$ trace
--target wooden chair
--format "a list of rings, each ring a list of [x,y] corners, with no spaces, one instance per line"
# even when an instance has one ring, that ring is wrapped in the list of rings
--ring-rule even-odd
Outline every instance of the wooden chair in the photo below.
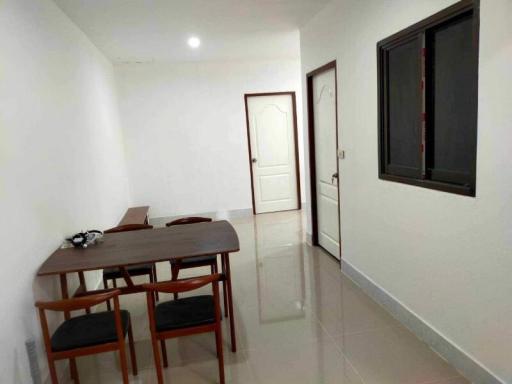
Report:
[[[143,285],[147,293],[147,302],[152,344],[157,375],[158,384],[163,384],[163,375],[158,341],[160,341],[164,367],[168,367],[165,339],[207,332],[215,332],[217,357],[218,356],[220,384],[224,384],[224,369],[222,339],[221,320],[222,315],[220,311],[218,282],[223,278],[219,273],[210,275],[175,281]],[[194,296],[160,303],[155,307],[153,295],[157,292],[174,293],[191,291],[202,287],[212,283],[213,295]]]
[[[131,277],[148,275],[150,282],[153,283],[157,282],[157,278],[156,265],[154,264],[146,264],[130,266],[125,269]],[[108,281],[112,279],[113,287],[117,287],[116,279],[124,278],[122,271],[118,268],[108,268],[103,270],[103,284],[105,289],[109,289]],[[105,234],[149,229],[153,229],[153,225],[143,224],[125,224],[104,231]],[[108,310],[111,310],[110,301],[107,301],[107,306]]]
[[[201,256],[185,258],[181,260],[171,260],[171,270],[172,280],[174,281],[178,280],[179,270],[200,267],[210,266],[212,275],[218,272],[217,255],[207,255],[205,256]],[[167,227],[190,224],[208,222],[212,222],[212,218],[200,217],[184,217],[186,218],[177,219],[166,224]],[[225,284],[223,284],[224,304],[224,308],[227,317],[226,288]],[[178,299],[178,294],[175,292],[174,298]]]
[[[119,303],[119,290],[111,290],[104,293],[85,296],[77,298],[48,302],[36,302],[35,305],[39,310],[40,319],[49,367],[50,375],[53,384],[58,384],[55,361],[70,358],[71,375],[76,384],[79,383],[78,373],[75,360],[76,357],[110,351],[119,351],[123,383],[129,384],[125,347],[125,337],[128,335],[133,374],[137,376],[137,368],[130,315],[128,311],[120,310]],[[111,299],[114,301],[114,311],[87,314],[70,318],[70,311],[88,309]],[[56,330],[50,338],[49,330],[46,315],[46,310],[64,312],[65,320]]]

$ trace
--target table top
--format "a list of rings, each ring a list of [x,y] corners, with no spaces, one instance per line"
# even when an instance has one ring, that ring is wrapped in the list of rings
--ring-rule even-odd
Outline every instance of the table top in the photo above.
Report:
[[[40,276],[102,269],[112,267],[126,266],[164,261],[182,258],[234,252],[239,251],[239,241],[236,232],[231,224],[226,221],[215,221],[208,223],[201,223],[109,234],[105,234],[101,242],[86,248],[58,248],[43,264],[36,275]]]

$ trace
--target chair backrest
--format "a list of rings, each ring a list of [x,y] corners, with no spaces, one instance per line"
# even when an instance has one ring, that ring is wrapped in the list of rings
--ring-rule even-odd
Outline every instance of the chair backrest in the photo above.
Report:
[[[66,312],[89,308],[100,304],[106,301],[118,296],[120,294],[120,290],[115,289],[97,294],[86,295],[79,297],[75,298],[44,302],[39,301],[35,303],[36,307],[43,310],[49,310],[53,311]]]
[[[115,289],[97,294],[84,295],[82,297],[45,302],[39,301],[35,303],[35,305],[39,311],[41,326],[46,349],[48,353],[52,353],[50,334],[46,314],[46,310],[64,312],[65,319],[70,319],[70,311],[73,311],[83,309],[88,309],[93,306],[100,304],[108,300],[113,299],[114,303],[114,312],[116,329],[119,340],[122,336],[122,323],[119,302],[119,298],[120,290]]]
[[[222,274],[212,274],[208,275],[173,281],[162,282],[149,284],[143,284],[143,288],[149,292],[177,293],[191,291],[202,287],[209,284],[213,284],[216,285],[222,278]]]
[[[144,224],[127,224],[108,229],[103,232],[106,233],[114,233],[132,231],[150,229],[154,228],[153,227],[152,225]]]
[[[177,219],[167,223],[166,224],[167,227],[178,225],[192,224],[197,223],[208,222],[212,222],[213,220],[212,218],[202,217],[187,217],[183,218]]]
[[[150,329],[153,336],[156,332],[155,305],[155,292],[173,293],[191,291],[202,287],[209,284],[212,284],[216,318],[217,325],[220,326],[222,315],[220,311],[220,299],[218,283],[222,278],[222,274],[214,274],[203,276],[173,281],[162,282],[150,284],[143,284],[143,288],[146,290],[148,311],[150,325]]]

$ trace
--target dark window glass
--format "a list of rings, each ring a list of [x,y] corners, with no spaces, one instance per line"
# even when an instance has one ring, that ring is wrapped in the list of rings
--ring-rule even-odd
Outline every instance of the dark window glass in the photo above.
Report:
[[[389,116],[388,137],[389,146],[388,153],[388,169],[392,174],[419,175],[421,163],[418,149],[420,145],[420,118],[421,110],[420,87],[420,73],[421,65],[418,55],[418,39],[413,39],[388,50],[388,112]]]
[[[432,83],[429,92],[432,100],[428,111],[429,121],[428,130],[430,139],[429,143],[430,159],[429,168],[433,180],[463,183],[470,183],[474,170],[476,151],[477,69],[474,57],[473,20],[470,15],[446,24],[434,30],[428,37],[429,43],[428,50],[430,77]]]
[[[471,0],[464,0],[378,43],[379,107],[379,178],[456,193],[474,196],[476,187],[477,117],[478,87],[478,7]]]

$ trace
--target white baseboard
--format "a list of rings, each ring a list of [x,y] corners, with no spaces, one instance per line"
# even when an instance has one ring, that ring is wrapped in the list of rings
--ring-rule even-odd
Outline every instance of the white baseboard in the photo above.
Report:
[[[505,384],[505,382],[498,378],[479,362],[456,345],[439,332],[390,294],[359,270],[346,261],[342,259],[341,263],[342,271],[345,274],[352,280],[370,297],[384,308],[396,319],[423,341],[433,350],[458,370],[465,377],[475,384]]]

